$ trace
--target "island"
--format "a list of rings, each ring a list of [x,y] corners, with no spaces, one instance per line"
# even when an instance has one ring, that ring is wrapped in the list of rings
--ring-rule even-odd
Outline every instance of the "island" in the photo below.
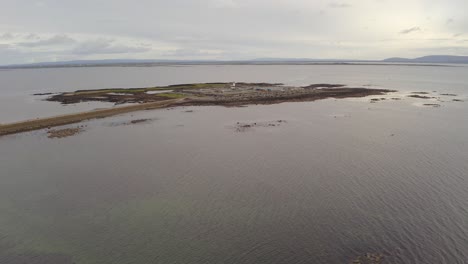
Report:
[[[339,98],[362,97],[377,95],[384,95],[395,90],[354,87],[349,87],[342,84],[313,84],[305,86],[287,86],[280,83],[257,83],[235,82],[223,83],[204,83],[184,84],[139,88],[117,88],[86,90],[79,90],[72,92],[66,92],[52,95],[45,100],[65,104],[74,104],[91,101],[104,102],[110,102],[116,105],[123,105],[104,109],[99,109],[85,112],[31,120],[9,124],[0,125],[0,136],[76,123],[86,120],[111,116],[130,112],[153,109],[181,106],[207,106],[214,105],[232,107],[256,104],[276,104],[286,102],[299,102],[312,101],[330,98]]]

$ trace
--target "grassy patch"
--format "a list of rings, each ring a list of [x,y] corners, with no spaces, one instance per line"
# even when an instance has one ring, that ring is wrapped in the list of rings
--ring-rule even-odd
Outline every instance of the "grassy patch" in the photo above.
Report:
[[[131,94],[136,93],[145,92],[148,90],[144,88],[136,89],[132,88],[130,89],[107,89],[99,90],[81,91],[77,91],[72,94],[76,95],[93,94],[99,95],[97,94],[116,93],[129,93]]]
[[[194,84],[183,84],[164,86],[160,86],[141,88],[111,88],[91,90],[78,90],[71,94],[77,95],[88,94],[118,93],[140,93],[149,91],[166,90],[172,90],[195,89],[202,89],[217,88],[221,88],[226,87],[227,83],[198,83]]]

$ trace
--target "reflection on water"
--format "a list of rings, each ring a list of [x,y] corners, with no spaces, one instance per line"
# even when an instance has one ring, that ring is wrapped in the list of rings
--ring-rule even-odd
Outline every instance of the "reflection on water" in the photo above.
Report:
[[[346,263],[370,253],[369,257],[384,256],[385,263],[465,263],[467,259],[468,217],[468,103],[444,101],[439,108],[413,106],[418,99],[402,96],[400,100],[385,100],[371,103],[369,98],[321,101],[235,108],[213,107],[191,107],[139,112],[82,123],[84,131],[70,138],[49,139],[45,130],[0,138],[0,263],[154,263]],[[252,126],[240,132],[236,129],[246,125]],[[425,91],[423,84],[414,91]],[[455,88],[451,92],[463,94]]]
[[[1,162],[0,195],[1,217],[0,227],[2,251],[10,257],[23,252],[53,254],[71,257],[78,263],[345,263],[367,253],[383,254],[389,263],[463,263],[467,257],[466,239],[468,235],[468,189],[467,174],[468,147],[466,107],[416,108],[404,102],[388,101],[372,104],[355,100],[328,100],[309,103],[289,103],[267,106],[252,106],[244,108],[194,107],[152,111],[88,122],[86,131],[73,137],[62,139],[48,139],[43,131],[27,133],[0,139]],[[258,126],[244,134],[231,129],[238,124],[267,123],[273,120],[286,120],[281,126]],[[108,123],[127,123],[135,118],[154,120],[125,126],[109,126]]]

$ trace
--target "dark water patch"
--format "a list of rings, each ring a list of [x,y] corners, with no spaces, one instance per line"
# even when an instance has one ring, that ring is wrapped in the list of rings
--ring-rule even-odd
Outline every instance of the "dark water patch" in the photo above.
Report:
[[[3,264],[75,264],[70,256],[58,254],[36,254],[14,255],[0,255],[0,263]]]

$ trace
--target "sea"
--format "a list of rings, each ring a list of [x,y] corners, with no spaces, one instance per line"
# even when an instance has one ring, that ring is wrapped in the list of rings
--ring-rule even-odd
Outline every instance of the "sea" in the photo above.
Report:
[[[79,67],[0,70],[0,124],[115,106],[108,103],[82,103],[66,106],[45,100],[49,95],[32,95],[86,89],[144,87],[203,82],[265,82],[299,86],[319,83],[342,84],[352,87],[384,88],[397,91],[387,95],[362,98],[333,99],[240,107],[190,106],[136,112],[69,125],[62,128],[82,127],[81,133],[65,138],[48,138],[47,129],[0,137],[0,264],[55,264],[206,263],[241,264],[350,263],[437,263],[457,264],[468,263],[468,65],[433,65],[353,64],[349,65],[164,65],[149,67]],[[409,97],[416,94],[430,97],[426,99]],[[255,124],[241,129],[238,124]]]

